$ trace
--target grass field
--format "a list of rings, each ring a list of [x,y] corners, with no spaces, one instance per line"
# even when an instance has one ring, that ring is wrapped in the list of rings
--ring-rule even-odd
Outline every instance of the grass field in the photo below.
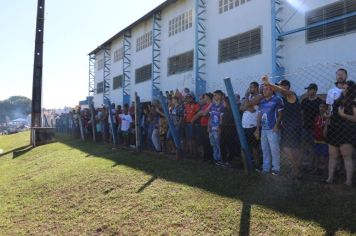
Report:
[[[0,136],[0,147],[4,152],[0,157],[0,235],[336,235],[356,235],[356,190],[339,186],[327,186],[315,183],[289,182],[281,177],[253,175],[247,176],[236,170],[224,169],[197,162],[172,160],[164,156],[146,153],[138,154],[122,151],[113,151],[108,146],[82,142],[66,136],[57,136],[57,143],[32,149],[28,146],[29,132],[8,136]]]

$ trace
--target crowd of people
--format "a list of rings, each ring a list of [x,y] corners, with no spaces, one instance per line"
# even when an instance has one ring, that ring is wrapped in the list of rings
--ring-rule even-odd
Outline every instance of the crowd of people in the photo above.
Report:
[[[61,132],[69,132],[73,130],[78,134],[83,133],[88,139],[92,138],[93,123],[95,126],[96,141],[109,142],[133,148],[137,145],[136,136],[139,132],[140,149],[169,154],[176,153],[176,146],[173,140],[173,134],[182,148],[185,158],[197,159],[224,167],[234,167],[241,168],[243,164],[239,136],[236,130],[232,109],[237,103],[237,108],[241,111],[242,125],[248,145],[251,151],[254,165],[257,171],[266,174],[279,175],[281,170],[281,158],[285,158],[290,163],[291,169],[290,174],[292,178],[299,179],[303,177],[303,168],[306,161],[314,173],[321,176],[326,175],[325,183],[329,184],[333,183],[336,169],[344,166],[346,177],[345,185],[351,186],[354,172],[353,157],[353,151],[356,144],[356,85],[352,80],[348,80],[348,74],[346,69],[340,68],[336,73],[335,87],[329,90],[324,101],[323,96],[318,96],[318,85],[313,83],[305,88],[306,93],[301,96],[297,96],[288,80],[282,80],[276,84],[270,82],[268,77],[264,76],[259,82],[252,82],[244,96],[236,95],[236,104],[231,104],[229,98],[220,90],[204,94],[198,98],[188,89],[165,92],[169,114],[165,114],[161,104],[157,101],[147,104],[140,104],[140,110],[135,109],[135,104],[121,106],[113,104],[109,107],[103,106],[95,110],[93,115],[89,109],[80,110],[61,115],[57,120],[57,130]],[[168,117],[172,122],[173,128],[169,130]],[[343,160],[343,165],[338,161],[341,156]],[[79,130],[82,123],[83,131]]]

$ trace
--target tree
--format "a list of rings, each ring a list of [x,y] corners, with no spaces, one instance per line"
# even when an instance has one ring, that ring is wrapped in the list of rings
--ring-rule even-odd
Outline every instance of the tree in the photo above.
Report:
[[[7,115],[10,119],[23,118],[24,118],[28,116],[31,112],[31,101],[29,98],[22,96],[13,96],[3,101],[0,101],[0,122],[5,122]]]

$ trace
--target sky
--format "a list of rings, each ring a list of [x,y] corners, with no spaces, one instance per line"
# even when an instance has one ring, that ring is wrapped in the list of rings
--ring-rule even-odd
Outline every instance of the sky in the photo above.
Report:
[[[76,106],[80,100],[85,100],[88,93],[88,53],[126,27],[163,2],[163,0],[47,0],[45,6],[44,52],[43,59],[43,93],[42,106],[46,108],[61,108],[65,106]],[[0,0],[0,50],[3,55],[0,59],[0,101],[16,95],[32,98],[32,87],[33,65],[36,20],[37,0]]]

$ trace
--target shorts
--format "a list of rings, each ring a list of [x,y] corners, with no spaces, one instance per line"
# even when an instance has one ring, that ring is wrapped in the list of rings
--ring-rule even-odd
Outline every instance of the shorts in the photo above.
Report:
[[[328,157],[329,155],[328,148],[328,144],[324,143],[315,143],[314,146],[314,154],[318,156]]]
[[[257,128],[255,127],[251,128],[244,128],[245,135],[247,140],[248,145],[251,147],[257,147],[259,146],[259,142],[256,138],[255,136],[255,132]]]

